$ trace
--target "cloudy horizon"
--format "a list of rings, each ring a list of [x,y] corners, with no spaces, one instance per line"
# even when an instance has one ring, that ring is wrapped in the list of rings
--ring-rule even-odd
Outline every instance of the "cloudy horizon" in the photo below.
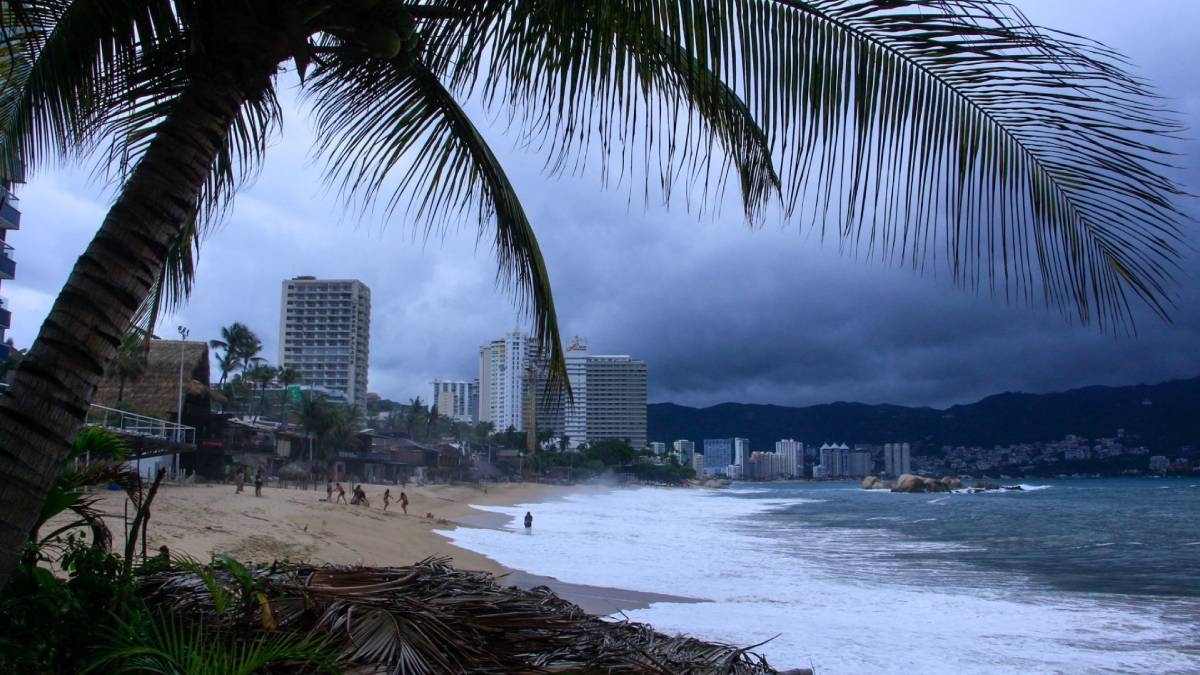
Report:
[[[839,253],[837,244],[777,219],[756,230],[746,227],[736,202],[697,215],[678,194],[668,209],[655,200],[644,205],[640,183],[602,188],[596,172],[547,178],[539,154],[517,147],[497,121],[486,134],[507,170],[538,234],[551,273],[563,337],[587,336],[592,352],[629,354],[649,363],[649,401],[703,406],[730,401],[804,406],[841,400],[943,407],[1006,391],[1048,392],[1095,384],[1138,384],[1200,375],[1200,242],[1194,222],[1184,224],[1190,248],[1181,252],[1173,325],[1141,313],[1137,338],[1112,336],[1065,320],[1058,311],[1020,306],[955,288],[945,274],[924,275]],[[189,326],[192,339],[211,339],[234,320],[247,324],[262,338],[266,358],[276,363],[281,282],[296,275],[360,279],[372,289],[372,335],[369,389],[391,399],[428,398],[430,380],[476,378],[479,346],[515,328],[528,328],[509,295],[495,288],[495,265],[488,241],[476,242],[474,223],[427,241],[398,217],[385,226],[378,216],[359,219],[323,187],[320,167],[309,160],[313,129],[287,85],[284,124],[255,183],[240,192],[225,223],[204,243],[193,298],[177,317],[165,317],[157,333],[173,339],[178,322]],[[1195,52],[1191,27],[1200,22],[1200,6],[1181,0],[1147,2],[1133,15],[1116,2],[1018,2],[1033,22],[1095,38],[1127,55],[1132,69],[1166,95],[1189,131],[1177,147],[1179,172],[1171,174],[1191,193],[1200,192],[1200,165],[1194,137],[1200,127],[1200,72],[1178,55]],[[14,317],[10,334],[20,348],[28,347],[72,265],[102,221],[113,192],[91,180],[89,169],[41,170],[18,190],[23,226],[8,237],[18,263],[17,278],[2,285]],[[1195,199],[1179,205],[1196,215]]]

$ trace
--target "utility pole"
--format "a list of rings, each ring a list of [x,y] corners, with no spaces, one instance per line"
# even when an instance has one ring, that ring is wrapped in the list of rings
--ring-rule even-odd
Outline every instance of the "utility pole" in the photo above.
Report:
[[[182,325],[178,325],[177,329],[181,337],[179,379],[178,402],[177,408],[176,451],[173,456],[173,478],[178,481],[179,465],[179,447],[183,442],[183,436],[182,413],[184,397],[183,381],[186,340],[189,334],[189,329]]]

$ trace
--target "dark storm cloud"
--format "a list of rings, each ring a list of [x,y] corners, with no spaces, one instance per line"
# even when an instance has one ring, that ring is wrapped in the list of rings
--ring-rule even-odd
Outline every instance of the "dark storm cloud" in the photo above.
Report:
[[[542,157],[514,151],[500,124],[486,132],[508,168],[538,232],[551,273],[563,333],[586,335],[595,353],[626,353],[648,361],[651,400],[701,405],[735,401],[806,404],[840,400],[946,405],[1005,390],[1048,391],[1095,383],[1124,384],[1200,375],[1200,259],[1193,248],[1183,259],[1175,326],[1143,318],[1138,339],[1117,338],[1066,322],[1057,312],[1015,305],[954,289],[944,274],[937,278],[839,256],[835,246],[773,220],[759,232],[746,229],[731,195],[721,212],[689,213],[679,193],[670,208],[643,204],[640,183],[602,191],[594,170],[582,177],[547,178],[540,172]],[[379,218],[359,219],[321,188],[320,170],[307,161],[312,138],[298,104],[284,96],[288,118],[257,183],[240,195],[227,223],[205,243],[195,296],[184,312],[163,322],[166,337],[183,321],[199,339],[215,337],[222,325],[241,320],[260,333],[270,360],[277,356],[280,281],[299,274],[361,279],[373,289],[370,388],[392,399],[428,398],[428,381],[436,377],[470,379],[477,376],[478,346],[522,324],[508,295],[494,289],[495,267],[487,241],[477,242],[471,224],[425,244],[399,217],[385,227]],[[1200,127],[1200,76],[1191,31],[1200,19],[1200,2],[1149,3],[1130,14],[1127,2],[1019,2],[1034,21],[1093,36],[1126,52],[1139,70],[1173,101],[1194,136]],[[98,225],[111,195],[88,185],[80,172],[41,174],[22,191],[23,227],[11,237],[20,263],[18,279],[2,287],[12,302],[16,343],[27,346],[76,257]],[[1200,190],[1200,154],[1190,140],[1180,145],[1181,182],[1193,192]]]

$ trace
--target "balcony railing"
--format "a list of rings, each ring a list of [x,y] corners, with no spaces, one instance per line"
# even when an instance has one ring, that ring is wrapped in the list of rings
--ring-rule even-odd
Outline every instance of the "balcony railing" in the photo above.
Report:
[[[16,262],[12,259],[11,255],[13,248],[7,244],[0,244],[0,279],[10,280],[15,278],[15,272]]]
[[[0,186],[0,229],[19,229],[21,214],[17,207],[18,201],[16,197],[6,188]]]
[[[101,426],[127,435],[153,438],[191,445],[195,444],[195,427],[184,425],[169,421],[98,405],[92,404],[89,409],[86,424],[92,426]]]

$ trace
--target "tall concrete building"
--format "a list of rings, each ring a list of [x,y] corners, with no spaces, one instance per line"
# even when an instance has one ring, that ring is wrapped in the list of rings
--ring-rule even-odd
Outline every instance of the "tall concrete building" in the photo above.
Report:
[[[498,433],[510,428],[524,431],[526,424],[525,406],[528,391],[525,385],[532,369],[537,369],[537,343],[523,333],[515,331],[480,347],[479,406],[478,418],[480,422],[491,422]]]
[[[693,462],[693,458],[695,454],[695,443],[689,440],[684,439],[680,439],[673,442],[673,450],[678,455],[680,463],[685,466],[691,466]]]
[[[733,439],[703,439],[703,448],[705,474],[727,474],[726,468],[733,463]]]
[[[568,345],[565,351],[568,375],[574,399],[573,405],[564,401],[562,415],[564,432],[570,439],[571,447],[608,439],[626,440],[635,448],[645,447],[647,441],[646,408],[647,364],[627,355],[594,355],[589,353],[586,339],[576,336]]]
[[[431,383],[433,390],[433,396],[430,403],[435,406],[439,415],[461,422],[475,422],[477,414],[478,388],[478,381],[455,381],[436,379]]]
[[[805,463],[804,459],[805,447],[802,442],[791,439],[783,439],[775,443],[775,453],[783,457],[782,475],[794,478],[804,477]]]
[[[6,241],[8,231],[19,229],[21,214],[17,207],[18,201],[12,191],[15,183],[24,182],[23,170],[7,171],[0,169],[0,280],[11,280],[15,278],[16,264],[12,256],[13,249]],[[0,297],[0,363],[10,358],[9,347],[4,343],[6,330],[11,327],[11,315],[6,298]]]
[[[359,280],[331,280],[302,276],[282,282],[279,364],[291,366],[301,373],[304,384],[342,393],[349,404],[364,410],[366,403],[371,311],[371,290]]]
[[[558,397],[552,398],[547,389],[548,361],[538,350],[536,342],[521,332],[513,332],[480,347],[480,374],[478,382],[478,418],[480,422],[491,422],[498,432],[510,428],[525,430],[529,417],[527,407],[535,403],[537,430],[567,435],[573,448],[585,443],[608,439],[622,439],[639,449],[646,446],[646,363],[624,355],[593,355],[588,353],[586,340],[579,337],[573,339],[565,351],[567,371],[574,403]]]
[[[704,439],[703,444],[706,474],[719,474],[731,477],[741,474],[741,469],[735,469],[731,467],[745,467],[750,458],[749,439],[736,437],[721,439]]]
[[[841,478],[849,475],[850,449],[844,443],[835,445],[827,444],[822,445],[820,449],[820,478]]]
[[[884,454],[885,472],[892,477],[897,477],[907,473],[911,473],[911,452],[909,443],[887,443],[884,447]]]

